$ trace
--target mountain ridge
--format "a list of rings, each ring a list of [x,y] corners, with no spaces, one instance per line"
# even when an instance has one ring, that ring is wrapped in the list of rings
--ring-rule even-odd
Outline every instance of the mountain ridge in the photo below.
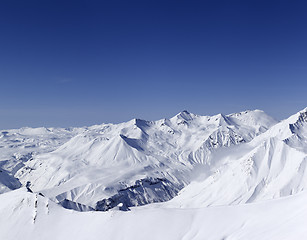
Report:
[[[81,128],[24,128],[12,130],[4,130],[0,132],[0,192],[0,222],[3,229],[0,233],[0,239],[51,239],[55,237],[74,239],[100,239],[103,230],[103,237],[109,239],[231,239],[303,239],[307,237],[306,224],[307,154],[307,108],[282,121],[278,122],[260,110],[240,112],[226,115],[202,116],[183,111],[171,118],[154,121],[135,119],[119,124],[104,124]],[[12,228],[18,228],[17,232],[11,232]]]
[[[98,202],[116,195],[119,191],[134,185],[138,181],[148,177],[165,179],[173,184],[176,191],[184,189],[193,182],[194,176],[202,175],[206,178],[214,175],[218,166],[223,166],[224,159],[219,156],[225,152],[246,147],[256,139],[260,139],[276,125],[285,126],[258,109],[225,115],[219,114],[212,116],[202,116],[191,113],[185,110],[168,119],[163,119],[155,121],[148,121],[140,119],[135,119],[119,124],[104,124],[81,128],[59,129],[49,128],[42,128],[34,129],[33,138],[44,139],[44,136],[52,136],[54,146],[47,150],[34,152],[29,159],[25,159],[13,175],[23,186],[30,184],[32,191],[41,192],[55,201],[67,200],[94,207]],[[9,131],[2,135],[31,135],[31,129],[24,128],[16,131]],[[156,201],[154,191],[152,196],[148,196],[148,202],[142,201],[146,204]],[[247,169],[251,168],[249,160],[245,160],[247,165]],[[61,134],[57,139],[56,133]]]

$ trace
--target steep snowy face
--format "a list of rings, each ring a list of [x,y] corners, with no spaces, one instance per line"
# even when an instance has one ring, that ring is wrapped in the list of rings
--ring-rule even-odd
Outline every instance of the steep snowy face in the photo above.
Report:
[[[307,153],[307,147],[306,149],[307,143],[307,108],[302,111],[298,113],[294,119],[295,122],[289,124],[289,128],[292,134],[289,138],[285,139],[285,143],[292,147],[304,152]]]
[[[179,195],[169,202],[169,206],[196,207],[214,205],[225,205],[250,202],[295,194],[307,188],[307,150],[306,134],[307,126],[306,117],[306,109],[275,125],[266,132],[256,137],[249,143],[237,146],[233,148],[224,155],[218,155],[221,164],[211,169],[211,173],[193,182],[181,191]]]
[[[87,128],[53,151],[37,155],[15,174],[24,186],[28,181],[34,191],[43,191],[47,196],[62,200],[67,199],[95,207],[97,202],[114,196],[121,190],[134,185],[136,181],[149,177],[165,179],[173,184],[175,192],[187,185],[199,170],[199,166],[204,166],[205,171],[218,163],[219,159],[212,161],[214,155],[223,149],[249,142],[257,135],[264,131],[277,122],[260,111],[251,111],[226,116],[221,114],[213,116],[200,116],[184,111],[171,118],[154,121],[149,121],[134,119],[128,122],[119,124],[104,124]],[[148,202],[152,201],[148,196]]]

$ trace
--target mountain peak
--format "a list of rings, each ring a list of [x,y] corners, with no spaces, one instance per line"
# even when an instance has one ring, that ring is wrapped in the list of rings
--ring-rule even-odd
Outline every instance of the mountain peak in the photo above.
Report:
[[[187,121],[193,120],[197,115],[194,114],[187,111],[188,110],[184,110],[182,111],[175,116],[176,117],[178,118],[176,119],[181,119]]]
[[[298,112],[303,113],[307,113],[307,107],[305,108]]]
[[[254,109],[256,110],[248,110],[240,112],[227,115],[227,117],[237,124],[242,124],[254,126],[261,126],[265,128],[266,129],[270,128],[272,126],[277,123],[277,121],[263,111],[258,109]]]
[[[307,121],[307,107],[298,112],[294,114],[288,118],[283,121],[285,121],[290,124],[297,123],[295,122],[300,122],[304,121],[303,122]]]
[[[228,118],[224,114],[220,113],[211,117],[216,120],[217,122],[218,120],[219,125],[231,125],[231,124]]]
[[[184,110],[180,113],[189,114],[191,114],[186,110]]]
[[[306,123],[307,121],[307,108],[304,109],[295,114],[289,118],[293,123],[294,124],[302,123]]]

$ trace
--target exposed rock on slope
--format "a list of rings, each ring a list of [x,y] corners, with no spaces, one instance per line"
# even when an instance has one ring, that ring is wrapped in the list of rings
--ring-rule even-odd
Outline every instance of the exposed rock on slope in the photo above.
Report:
[[[115,207],[122,203],[122,208],[127,209],[130,207],[143,205],[151,203],[168,201],[177,195],[179,188],[166,179],[156,178],[155,179],[151,178],[147,178],[145,179],[137,180],[134,185],[124,189],[119,190],[117,194],[114,195],[107,199],[102,200],[97,202],[96,209],[102,211],[106,211]]]

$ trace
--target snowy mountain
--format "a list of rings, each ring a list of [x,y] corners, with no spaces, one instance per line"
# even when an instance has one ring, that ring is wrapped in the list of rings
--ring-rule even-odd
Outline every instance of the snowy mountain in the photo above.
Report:
[[[129,222],[139,223],[149,231],[150,226],[139,222],[144,218],[154,225],[159,216],[165,216],[163,223],[174,221],[174,229],[159,225],[160,229],[152,239],[163,236],[167,239],[257,239],[282,239],[281,234],[276,231],[281,225],[294,228],[295,238],[288,230],[286,239],[295,239],[299,236],[307,237],[307,233],[303,226],[306,222],[307,216],[306,207],[299,205],[306,199],[307,177],[307,108],[278,123],[261,110],[247,111],[227,115],[201,116],[184,111],[171,118],[152,121],[137,119],[118,124],[104,124],[81,128],[25,128],[0,131],[0,190],[1,214],[9,219],[5,226],[34,224],[38,227],[23,230],[23,235],[12,237],[8,231],[0,232],[5,239],[19,239],[25,234],[32,239],[33,235],[41,236],[45,235],[42,231],[56,219],[61,218],[64,225],[70,222],[78,227],[88,221],[94,226],[102,222],[105,226],[106,239],[123,239],[121,233],[115,234],[118,224],[128,238],[141,239],[148,238],[134,230],[128,230]],[[93,226],[79,231],[90,239],[98,239],[89,232],[96,233]],[[69,234],[68,230],[59,225],[54,227],[60,236]],[[206,225],[211,231],[201,231],[202,224]],[[263,228],[267,231],[257,235],[257,228]],[[285,208],[285,216],[281,217],[280,208]],[[233,222],[233,214],[238,214],[238,218]],[[175,228],[183,228],[176,233]],[[266,219],[267,212],[271,215]],[[72,238],[80,239],[79,235]]]
[[[43,153],[52,151],[56,149],[71,138],[73,136],[85,130],[74,128],[75,129],[37,128],[27,128],[3,130],[0,133],[0,193],[21,187],[20,182],[14,176],[19,169],[25,167],[26,162],[33,159],[37,155]]]
[[[190,207],[203,207],[213,205],[224,205],[255,202],[259,200],[271,199],[295,194],[304,190],[307,188],[307,146],[306,142],[307,118],[307,109],[302,111],[275,125],[266,132],[256,137],[251,141],[243,146],[237,146],[230,151],[224,156],[219,155],[220,163],[214,170],[210,177],[206,177],[198,179],[185,188],[175,199],[168,204],[179,206]]]
[[[136,182],[146,178],[163,179],[171,186],[172,197],[190,182],[200,167],[210,169],[219,161],[211,162],[212,156],[219,150],[251,141],[254,137],[265,131],[276,122],[262,111],[255,110],[227,116],[221,114],[214,116],[199,116],[183,111],[172,118],[155,121],[147,121],[135,119],[125,123],[115,125],[111,124],[105,124],[91,127],[76,135],[55,150],[37,155],[25,163],[24,167],[20,168],[15,175],[23,185],[30,184],[32,190],[42,192],[47,196],[58,201],[66,199],[93,207],[100,201],[114,196],[124,189],[134,186]],[[154,191],[146,191],[148,196],[143,201],[133,202],[135,206],[163,200],[157,196],[156,192],[161,190],[160,188]],[[170,200],[167,196],[164,200]],[[163,191],[167,192],[168,187]]]

